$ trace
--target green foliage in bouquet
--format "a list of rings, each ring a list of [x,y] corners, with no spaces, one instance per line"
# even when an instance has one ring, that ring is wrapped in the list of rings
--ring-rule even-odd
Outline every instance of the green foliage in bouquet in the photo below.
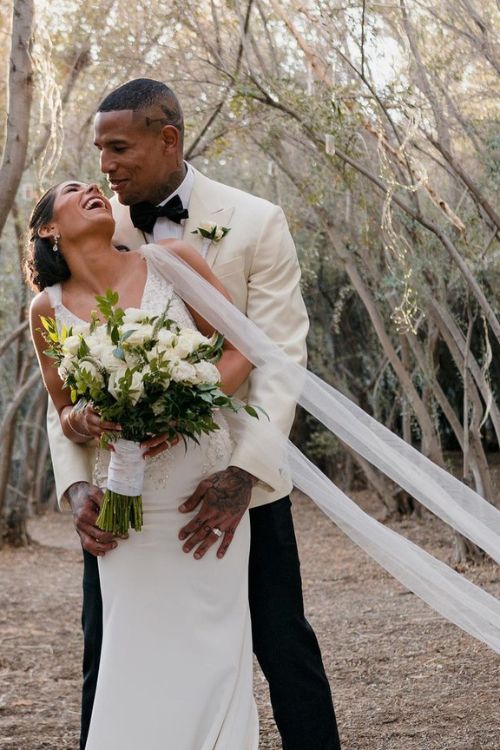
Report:
[[[126,311],[117,307],[118,293],[108,290],[105,296],[96,296],[97,305],[105,320],[103,325],[94,313],[88,326],[58,330],[53,318],[41,318],[50,348],[44,352],[55,359],[65,386],[70,389],[72,402],[91,403],[105,420],[121,423],[123,438],[139,442],[155,434],[167,434],[172,438],[177,435],[197,441],[197,436],[217,430],[218,426],[213,417],[215,408],[229,408],[236,411],[241,407],[219,389],[219,372],[214,369],[195,367],[201,363],[215,365],[222,354],[224,338],[217,332],[209,339],[195,330],[182,328],[168,317],[168,306],[160,316],[148,317],[145,313],[135,323],[127,322]],[[255,417],[255,409],[247,404],[246,410]],[[172,337],[164,337],[162,346],[161,331],[167,331]]]

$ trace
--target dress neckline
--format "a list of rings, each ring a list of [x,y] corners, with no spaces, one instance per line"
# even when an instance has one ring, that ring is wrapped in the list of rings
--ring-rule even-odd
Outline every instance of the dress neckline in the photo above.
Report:
[[[147,258],[144,258],[146,265],[146,278],[141,298],[139,305],[139,309],[141,309],[143,305],[147,290],[150,283],[152,273],[150,264]],[[64,310],[72,318],[82,324],[88,325],[90,321],[85,320],[76,315],[73,311],[63,304],[62,299],[62,288],[60,284],[61,293],[59,305],[62,310]]]

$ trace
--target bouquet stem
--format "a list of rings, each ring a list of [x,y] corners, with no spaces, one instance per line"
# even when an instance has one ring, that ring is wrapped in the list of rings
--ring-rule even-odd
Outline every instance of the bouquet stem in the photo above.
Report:
[[[142,492],[145,464],[142,450],[139,443],[119,438],[113,445],[108,471],[107,488],[104,493],[102,505],[96,523],[100,529],[115,534],[126,534],[129,528],[140,531],[143,524]]]
[[[136,496],[126,496],[107,489],[104,494],[101,509],[96,524],[102,530],[116,534],[127,534],[129,527],[139,532],[142,528],[143,520],[142,498],[140,495]]]

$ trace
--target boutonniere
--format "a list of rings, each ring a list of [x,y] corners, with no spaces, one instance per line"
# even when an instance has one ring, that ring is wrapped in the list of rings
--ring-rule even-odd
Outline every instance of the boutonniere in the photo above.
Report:
[[[196,229],[191,232],[194,234],[198,234],[204,238],[214,242],[219,242],[231,229],[227,227],[219,227],[216,223],[210,222],[202,222]]]

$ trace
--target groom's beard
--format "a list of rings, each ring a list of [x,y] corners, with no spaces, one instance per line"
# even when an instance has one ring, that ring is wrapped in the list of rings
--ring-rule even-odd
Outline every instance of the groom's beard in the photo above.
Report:
[[[165,181],[160,184],[153,182],[141,188],[135,189],[130,185],[130,194],[127,193],[128,185],[124,188],[124,193],[117,192],[116,195],[121,204],[130,206],[137,203],[148,202],[157,205],[163,201],[179,187],[185,178],[187,173],[187,166],[184,161],[172,172],[168,176]],[[112,178],[108,175],[108,181],[112,183]]]

